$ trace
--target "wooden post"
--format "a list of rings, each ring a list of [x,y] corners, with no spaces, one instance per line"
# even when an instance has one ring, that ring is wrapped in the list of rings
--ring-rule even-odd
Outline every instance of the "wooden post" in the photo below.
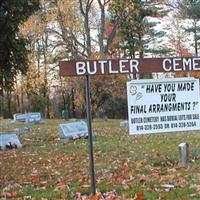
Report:
[[[182,143],[178,145],[179,149],[179,163],[182,165],[187,167],[189,162],[189,144],[187,143]]]

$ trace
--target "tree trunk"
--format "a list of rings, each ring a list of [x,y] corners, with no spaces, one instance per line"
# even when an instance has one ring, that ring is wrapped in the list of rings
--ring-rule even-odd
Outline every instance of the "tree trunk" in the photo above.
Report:
[[[24,76],[21,76],[21,80],[20,93],[22,94],[18,95],[21,97],[19,97],[20,99],[19,104],[20,106],[19,109],[22,114],[25,110],[24,105],[24,89],[22,83],[24,82],[23,77]]]
[[[16,112],[21,112],[20,101],[19,94],[15,94],[17,95],[15,96],[16,100],[15,99],[16,103]]]
[[[81,13],[84,19],[83,24],[84,22],[84,27],[86,39],[86,47],[87,57],[90,57],[92,53],[91,44],[91,36],[90,32],[89,19],[89,14],[91,7],[91,3],[92,5],[93,0],[91,0],[87,1],[86,6],[85,4],[85,9],[84,11],[83,5],[83,1],[81,0],[79,0],[79,4]]]
[[[25,111],[24,104],[24,96],[23,89],[21,89],[21,103],[20,112],[24,113],[23,112]]]
[[[50,102],[49,95],[47,95],[46,99],[47,97],[47,101],[46,114],[46,118],[49,119],[50,119]]]
[[[70,95],[68,93],[67,100],[67,108],[68,118],[72,117],[71,116],[71,110],[70,99]]]
[[[62,94],[63,104],[63,110],[66,110],[66,101],[64,92],[62,90]]]
[[[10,118],[11,116],[11,95],[10,91],[7,91],[7,105],[8,111],[7,115],[9,116],[6,116]]]
[[[2,118],[3,120],[4,116],[4,80],[3,76],[4,75],[0,76],[0,118]]]
[[[15,112],[14,110],[15,113],[20,112],[21,108],[20,110],[20,100],[19,95],[21,94],[19,94],[17,81],[15,81],[15,86],[16,88],[14,97],[15,99],[14,98],[15,106]]]
[[[139,52],[140,58],[143,58],[144,56],[144,47],[142,43],[142,37],[143,36],[139,35],[139,45],[140,43],[139,48]],[[152,77],[152,73],[147,73],[139,75],[139,78],[142,79],[151,79]]]
[[[43,95],[46,100],[46,107],[44,111],[45,115],[46,118],[50,118],[50,113],[49,102],[48,87],[47,72],[47,54],[46,56],[47,52],[48,42],[48,36],[46,32],[43,39],[43,49],[44,65],[44,88]]]
[[[101,1],[99,1],[99,3],[101,10],[101,21],[100,25],[99,38],[99,42],[100,52],[103,53],[105,52],[104,43],[104,39],[105,25],[105,9],[104,5],[101,4]]]
[[[71,89],[71,94],[72,108],[72,118],[75,118],[75,104],[74,100],[75,102],[74,93],[74,88]]]
[[[4,118],[4,95],[3,88],[4,87],[0,88],[0,118]]]
[[[196,23],[195,24],[194,35],[195,49],[195,55],[198,56],[198,43],[197,36]]]

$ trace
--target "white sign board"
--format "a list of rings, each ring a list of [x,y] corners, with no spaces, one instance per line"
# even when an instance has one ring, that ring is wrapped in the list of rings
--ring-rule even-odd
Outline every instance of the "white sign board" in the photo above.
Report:
[[[152,133],[167,132],[180,131],[195,130],[200,129],[200,123],[199,90],[199,80],[192,78],[174,78],[176,79],[147,80],[134,80],[127,83],[128,110],[129,122],[129,134],[139,134]]]

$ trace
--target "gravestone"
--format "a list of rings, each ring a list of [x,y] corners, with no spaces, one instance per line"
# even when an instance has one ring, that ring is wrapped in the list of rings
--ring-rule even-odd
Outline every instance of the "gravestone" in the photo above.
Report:
[[[42,119],[41,114],[42,113],[36,112],[30,112],[32,113],[27,113],[26,116],[26,123],[29,123],[27,124],[32,123],[40,123]]]
[[[11,149],[18,148],[22,147],[22,145],[19,140],[18,136],[15,134],[0,134],[0,149],[2,150]]]
[[[129,125],[128,124],[128,120],[124,120],[120,122],[120,127],[128,127]]]
[[[103,117],[104,121],[108,121],[108,117],[106,116]]]
[[[13,115],[14,121],[25,122],[26,120],[26,115],[27,114],[17,113]]]
[[[15,133],[22,133],[30,131],[30,128],[26,127],[23,127],[19,128],[14,128],[12,131]]]
[[[62,113],[62,118],[66,120],[68,120],[68,112],[65,110],[63,110]]]
[[[179,163],[184,166],[187,167],[189,162],[189,144],[187,143],[182,143],[178,145],[179,149]]]
[[[76,122],[64,124],[60,124],[59,126],[60,134],[60,138],[63,139],[74,139],[82,137],[84,137],[88,136],[88,130],[87,123],[83,121],[78,121]]]

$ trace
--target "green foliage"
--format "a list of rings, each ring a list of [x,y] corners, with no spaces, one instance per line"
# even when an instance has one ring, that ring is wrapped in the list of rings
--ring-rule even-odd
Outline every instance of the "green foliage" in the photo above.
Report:
[[[115,21],[119,18],[119,26],[121,34],[123,38],[121,44],[120,43],[120,48],[124,49],[126,53],[126,55],[130,56],[134,56],[136,51],[139,51],[140,57],[143,57],[145,47],[150,41],[156,37],[160,37],[163,36],[164,32],[156,32],[153,27],[158,23],[154,22],[151,22],[146,18],[151,17],[156,17],[160,14],[159,12],[159,8],[151,5],[156,1],[151,1],[131,0],[125,1],[117,0],[113,0],[111,4],[110,5],[110,11],[112,16],[112,20]],[[145,40],[145,36],[150,36],[148,37]]]
[[[183,18],[187,18],[192,20],[192,23],[190,23],[190,26],[185,28],[185,31],[193,34],[194,41],[195,53],[197,55],[198,55],[199,43],[198,45],[200,34],[200,27],[198,23],[200,18],[200,1],[198,0],[181,0],[177,1],[177,7],[179,11],[179,15]]]
[[[106,116],[108,116],[110,118],[121,118],[126,119],[127,117],[128,112],[127,107],[127,103],[126,96],[122,96],[120,97],[116,97],[111,99],[107,102],[105,103],[107,104],[103,105],[103,108],[105,112]]]
[[[189,0],[191,1],[186,1],[185,4],[187,16],[188,14],[191,18],[196,19],[200,19],[200,11],[199,13],[200,7],[200,1],[198,0]]]
[[[23,0],[14,1],[8,0],[1,0],[0,5],[0,47],[1,45],[0,52],[0,87],[2,88],[4,87],[11,88],[13,84],[13,81],[17,73],[20,72],[24,73],[27,68],[27,51],[26,47],[27,41],[19,32],[19,28],[20,24],[24,22],[35,10],[39,8],[39,1]]]
[[[29,105],[27,109],[30,111],[35,112],[40,112],[44,114],[45,116],[45,109],[49,106],[50,106],[51,103],[48,100],[48,99],[41,94],[40,95],[34,94],[32,94],[29,98]]]

